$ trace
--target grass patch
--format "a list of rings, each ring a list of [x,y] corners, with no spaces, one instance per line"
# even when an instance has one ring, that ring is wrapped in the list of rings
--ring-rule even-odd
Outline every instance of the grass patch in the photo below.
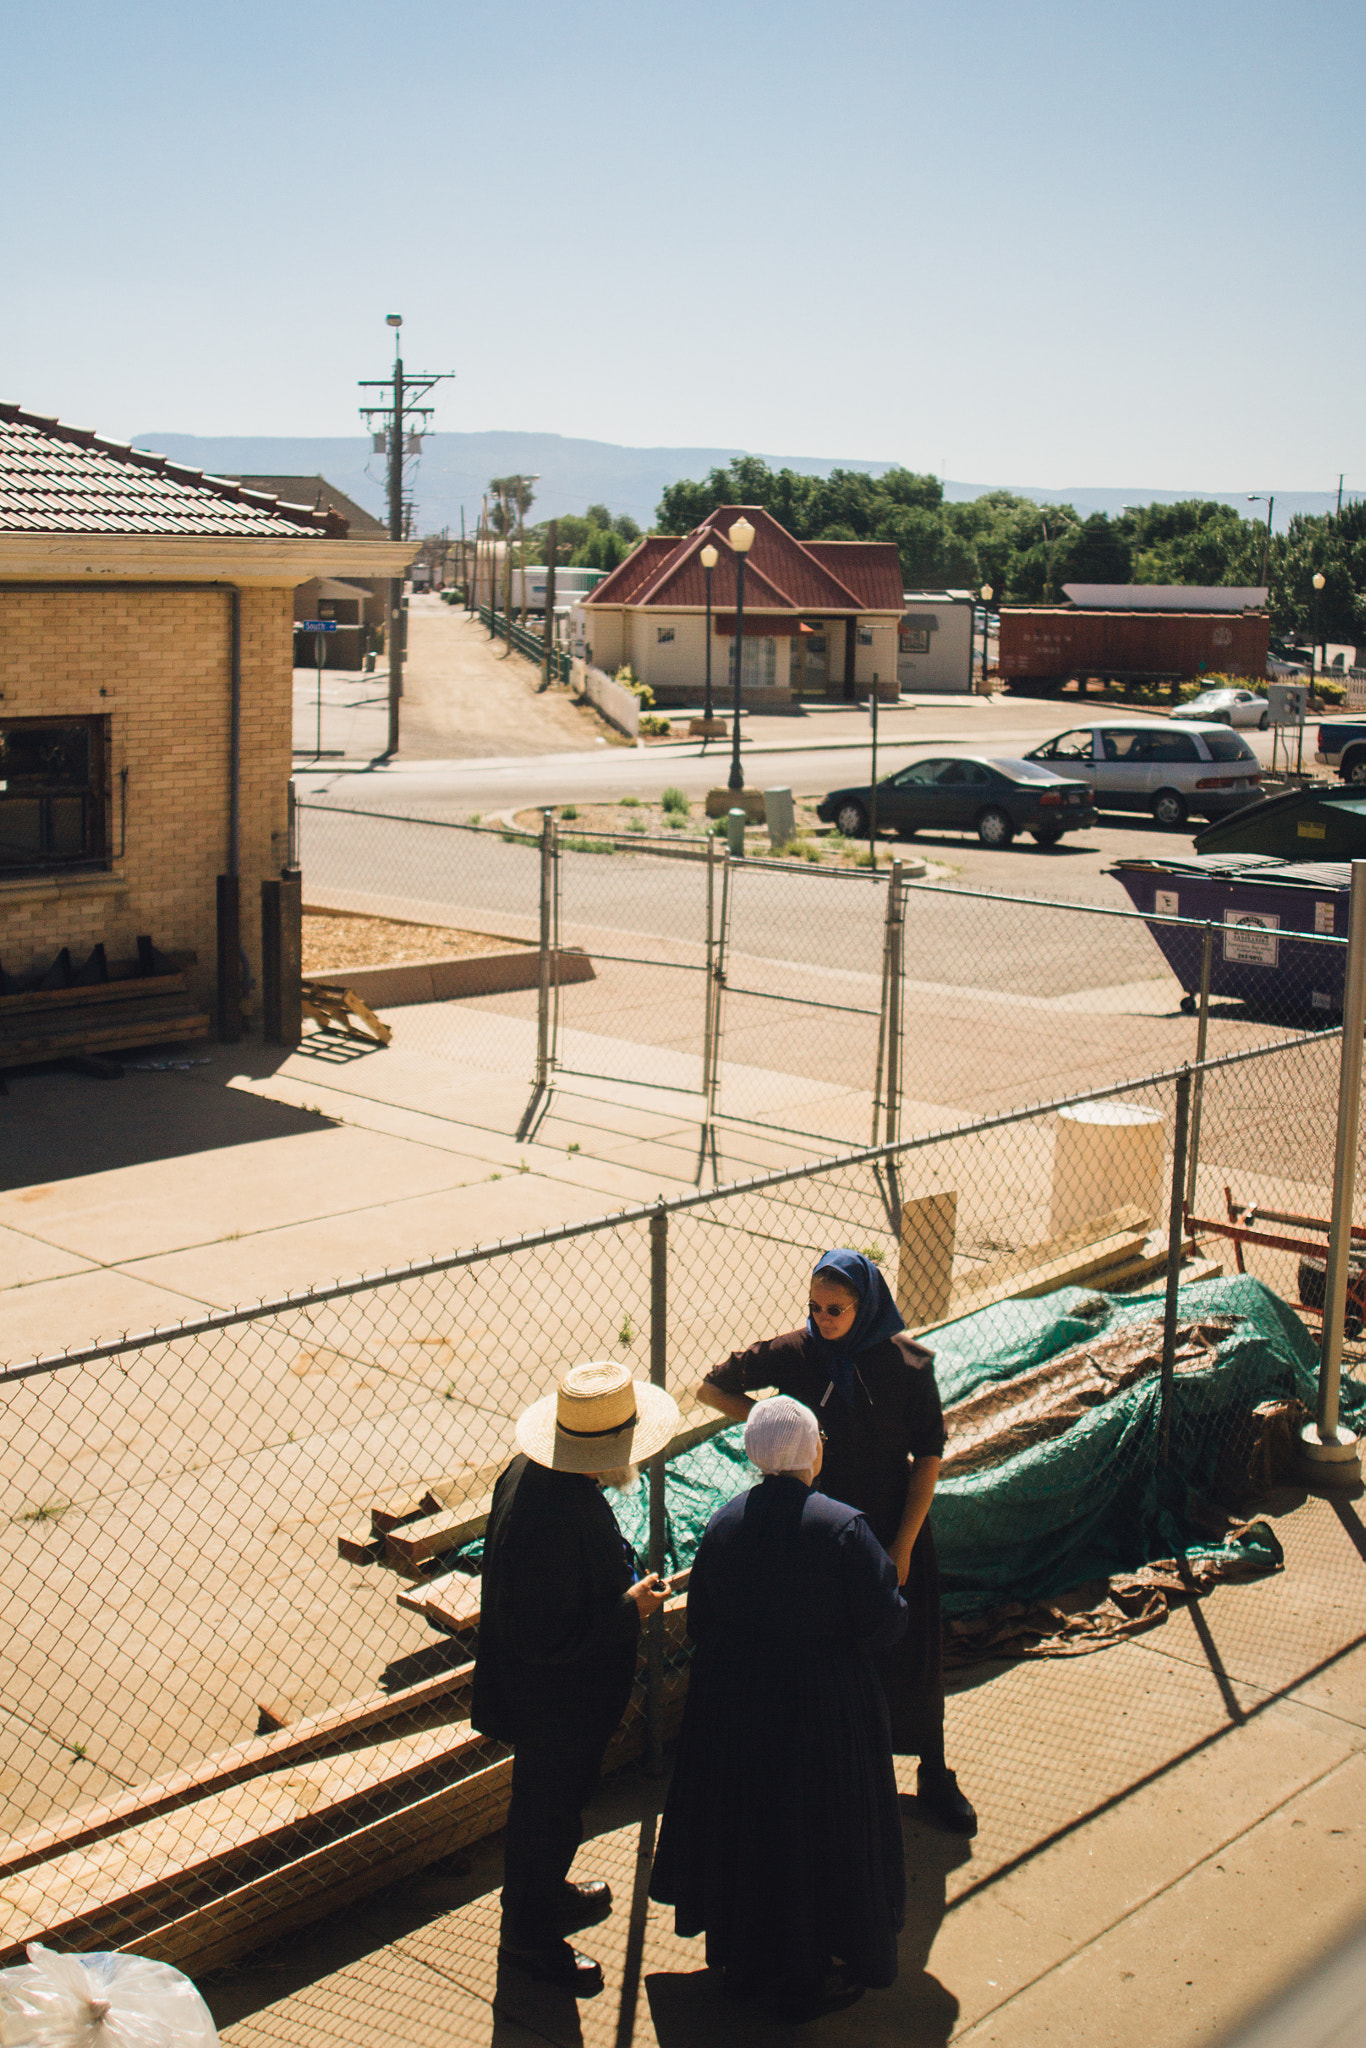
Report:
[[[36,1524],[58,1519],[72,1508],[73,1503],[55,1498],[15,1517],[16,1521],[21,1523]]]
[[[669,786],[663,792],[661,799],[661,808],[666,813],[676,813],[685,818],[690,814],[690,804],[685,792],[676,786]]]
[[[575,804],[567,804],[561,807],[560,816],[563,820],[572,821],[577,819],[579,815],[578,808]]]
[[[610,839],[589,838],[581,835],[570,835],[560,840],[561,850],[612,855],[616,849]]]
[[[635,796],[626,796],[618,799],[618,806],[622,808],[633,809],[641,807],[641,800]]]

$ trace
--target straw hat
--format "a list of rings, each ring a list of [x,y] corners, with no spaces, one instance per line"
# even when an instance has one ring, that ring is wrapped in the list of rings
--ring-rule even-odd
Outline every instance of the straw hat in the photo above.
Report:
[[[538,1464],[563,1471],[598,1472],[649,1459],[662,1449],[677,1430],[677,1403],[662,1389],[632,1379],[626,1366],[610,1359],[579,1363],[565,1371],[555,1392],[530,1406],[517,1422],[516,1439],[519,1449]]]

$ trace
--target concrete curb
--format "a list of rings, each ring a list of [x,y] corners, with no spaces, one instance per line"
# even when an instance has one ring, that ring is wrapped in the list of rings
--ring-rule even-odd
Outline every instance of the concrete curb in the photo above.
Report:
[[[348,988],[375,1010],[539,987],[539,950],[534,941],[506,939],[505,943],[516,950],[438,958],[379,966],[310,970],[305,979]],[[561,986],[596,979],[592,959],[579,948],[562,948],[551,956],[551,984]],[[303,906],[304,913],[340,917],[363,917],[367,914],[311,902]],[[411,919],[390,919],[397,923],[412,923]],[[486,934],[502,939],[503,934]]]

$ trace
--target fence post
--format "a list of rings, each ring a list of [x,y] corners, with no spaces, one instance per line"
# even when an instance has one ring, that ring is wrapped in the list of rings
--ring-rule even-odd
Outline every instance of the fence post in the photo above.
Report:
[[[1192,1090],[1192,1071],[1188,1065],[1176,1080],[1176,1107],[1169,1212],[1168,1246],[1160,1385],[1159,1426],[1159,1462],[1165,1465],[1170,1459],[1171,1408],[1174,1380],[1179,1281],[1184,1233],[1184,1191]]]
[[[714,984],[715,838],[709,832],[706,842],[706,892],[705,995],[701,1090],[705,1105],[710,1105],[713,1043]]]
[[[888,922],[889,950],[888,973],[887,1054],[884,1117],[885,1140],[890,1144],[899,1139],[902,1022],[903,940],[904,903],[903,892],[903,867],[900,858],[893,858],[889,883]]]
[[[720,1074],[723,1002],[727,968],[727,950],[729,926],[731,882],[733,864],[728,854],[723,858],[721,905],[712,972],[711,1066],[706,1111],[708,1126],[714,1122]]]
[[[667,1305],[668,1215],[662,1201],[650,1220],[650,1378],[653,1385],[664,1388],[667,1374]],[[651,1776],[663,1773],[663,1747],[665,1618],[662,1609],[647,1622],[646,1767]],[[662,1453],[649,1462],[650,1507],[648,1570],[663,1573],[667,1535],[666,1503],[667,1461]]]
[[[539,953],[537,1064],[535,1082],[538,1091],[548,1086],[551,1063],[551,1042],[550,1019],[551,1006],[553,933],[552,903],[554,820],[553,811],[543,809],[540,851]]]
[[[1188,1162],[1185,1186],[1186,1211],[1191,1211],[1195,1205],[1204,1077],[1203,1066],[1206,1056],[1210,993],[1215,927],[1208,923],[1204,932],[1195,1060],[1195,1075],[1192,1102]]]
[[[1357,1438],[1339,1425],[1341,1358],[1356,1176],[1363,1059],[1363,1033],[1366,1029],[1366,861],[1351,862],[1351,891],[1343,1005],[1343,1022],[1331,1230],[1325,1278],[1317,1417],[1301,1432],[1300,1451],[1306,1475],[1328,1486],[1355,1486],[1360,1478],[1360,1453]]]

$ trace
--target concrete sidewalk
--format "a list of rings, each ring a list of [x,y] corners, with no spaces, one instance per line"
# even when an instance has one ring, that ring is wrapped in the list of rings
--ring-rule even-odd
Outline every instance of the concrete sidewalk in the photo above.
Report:
[[[898,1984],[807,2031],[813,2042],[911,2048],[952,2041],[999,2048],[1045,2043],[1089,2048],[1198,2048],[1284,1983],[1357,1919],[1366,1867],[1366,1643],[1360,1620],[1366,1538],[1355,1506],[1284,1496],[1275,1523],[1288,1554],[1285,1574],[1252,1585],[1223,1585],[1155,1631],[1090,1657],[978,1668],[958,1675],[949,1703],[949,1754],[981,1812],[981,1834],[969,1845],[926,1828],[904,1800],[909,1903]],[[654,1837],[659,1790],[635,1771],[608,1783],[592,1815],[576,1873],[608,1877],[618,1904],[611,1921],[579,1938],[605,1964],[606,1993],[582,2006],[496,1970],[500,1842],[480,1845],[467,1871],[435,1870],[211,1979],[204,1988],[230,2048],[442,2048],[462,2044],[704,2048],[793,2039],[756,2006],[727,2004],[706,1975],[700,1944],[676,1939],[669,1912],[644,1900],[643,1874]],[[909,1793],[914,1767],[898,1769]]]

